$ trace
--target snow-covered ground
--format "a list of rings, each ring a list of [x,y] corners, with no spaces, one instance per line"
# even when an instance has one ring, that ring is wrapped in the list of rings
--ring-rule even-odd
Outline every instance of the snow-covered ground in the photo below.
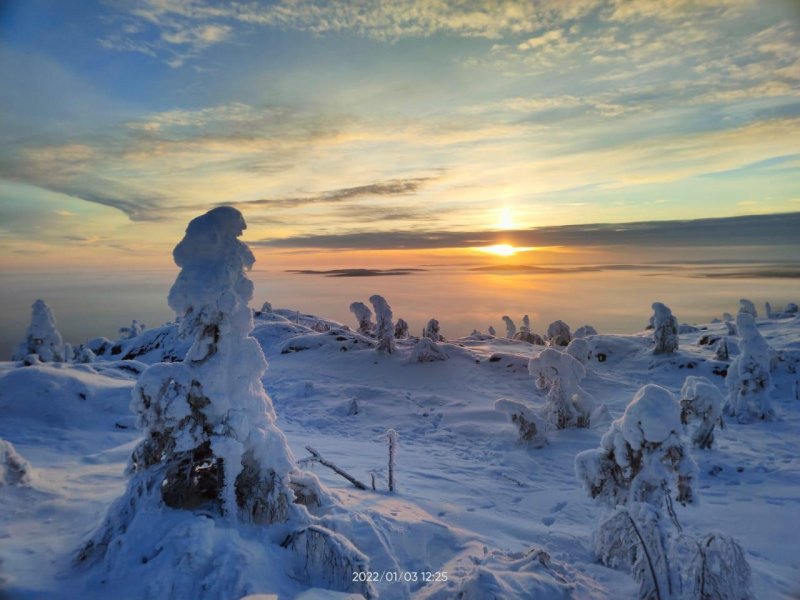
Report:
[[[414,340],[398,340],[395,354],[378,354],[371,340],[328,320],[279,309],[270,314],[256,313],[254,334],[270,363],[263,381],[296,458],[305,458],[307,445],[370,487],[374,474],[376,490],[359,490],[325,467],[307,463],[353,518],[341,521],[340,530],[370,561],[369,569],[385,579],[374,584],[381,598],[452,598],[464,590],[466,598],[637,598],[638,586],[628,573],[598,565],[592,550],[592,535],[602,511],[575,478],[574,461],[578,452],[597,447],[612,418],[619,417],[642,384],[658,383],[678,395],[687,375],[705,375],[725,394],[724,375],[730,361],[716,359],[714,345],[702,342],[728,334],[726,323],[708,324],[681,336],[678,352],[654,356],[652,331],[630,336],[599,335],[586,338],[592,352],[581,387],[611,413],[587,429],[549,430],[547,446],[538,449],[519,444],[516,427],[493,404],[502,398],[540,407],[547,391],[537,389],[526,365],[544,347],[480,334],[439,344],[449,360],[422,363],[410,362]],[[78,549],[101,523],[113,500],[122,495],[126,487],[125,465],[140,437],[129,407],[134,382],[147,364],[183,356],[188,346],[173,324],[104,346],[97,341],[98,361],[88,364],[48,363],[44,364],[0,363],[0,434],[30,466],[30,483],[0,487],[0,598],[152,598],[154,581],[127,578],[123,584],[103,581],[72,565]],[[728,418],[710,450],[691,450],[698,467],[699,504],[675,509],[686,532],[718,531],[738,539],[753,570],[753,591],[756,598],[791,598],[800,596],[800,391],[800,318],[757,319],[758,329],[771,347],[774,420],[740,424]],[[254,561],[252,572],[262,574],[247,590],[293,598],[308,586],[291,579],[277,546],[267,554],[248,551],[261,535],[255,527],[243,531],[240,552]],[[387,492],[387,429],[399,432],[395,493]],[[315,591],[303,597],[347,597]],[[731,360],[736,354],[735,336],[731,337]],[[389,581],[395,573],[412,581]]]

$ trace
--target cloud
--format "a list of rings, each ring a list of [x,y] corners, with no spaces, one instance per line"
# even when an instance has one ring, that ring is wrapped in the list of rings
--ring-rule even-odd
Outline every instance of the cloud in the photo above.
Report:
[[[260,240],[249,243],[256,247],[379,250],[460,248],[487,246],[502,243],[523,247],[561,247],[641,246],[653,247],[674,246],[799,246],[796,233],[800,228],[800,212],[791,213],[709,219],[562,226],[510,231],[471,231],[467,232],[437,231],[418,232],[414,231],[360,232],[334,235],[314,235]]]

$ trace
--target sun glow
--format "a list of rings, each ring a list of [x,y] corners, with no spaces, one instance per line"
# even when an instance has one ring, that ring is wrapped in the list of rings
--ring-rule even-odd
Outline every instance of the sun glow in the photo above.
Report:
[[[511,256],[515,255],[518,251],[523,249],[514,247],[508,244],[500,244],[496,245],[488,246],[479,248],[480,251],[501,256]]]

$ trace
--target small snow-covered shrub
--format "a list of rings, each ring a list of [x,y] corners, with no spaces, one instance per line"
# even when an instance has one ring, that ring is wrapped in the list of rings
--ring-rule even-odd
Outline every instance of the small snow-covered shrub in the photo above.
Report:
[[[496,336],[497,334],[496,329],[492,326],[490,325],[488,329],[488,334],[492,336]]]
[[[656,302],[651,305],[654,312],[652,320],[654,332],[653,334],[655,343],[654,354],[665,354],[672,353],[678,349],[679,342],[678,333],[678,325],[677,320],[667,306],[660,302]]]
[[[442,361],[447,360],[447,356],[438,344],[431,339],[423,336],[414,346],[411,352],[409,361],[412,363],[420,363]]]
[[[262,305],[262,307],[260,311],[262,314],[270,314],[273,312],[273,308],[272,304],[268,301],[265,301]]]
[[[368,307],[362,302],[352,302],[349,308],[356,318],[358,325],[358,330],[361,334],[370,335],[374,327],[372,320],[372,313]]]
[[[534,377],[538,389],[547,389],[546,402],[546,413],[548,422],[558,429],[589,427],[591,414],[595,407],[594,398],[579,385],[586,373],[584,366],[569,354],[548,347],[537,357],[532,358],[528,365],[529,373]]]
[[[681,422],[685,425],[689,425],[694,422],[691,429],[691,438],[695,446],[701,449],[706,449],[712,446],[714,439],[713,431],[716,424],[721,421],[723,397],[719,389],[706,378],[698,376],[688,376],[684,382],[681,391]]]
[[[370,302],[373,306],[377,321],[375,334],[378,339],[377,351],[390,354],[394,352],[395,348],[395,327],[392,321],[393,315],[391,308],[383,297],[377,294],[370,297]]]
[[[506,326],[506,338],[512,339],[517,330],[516,326],[513,321],[509,316],[505,315],[502,318]]]
[[[514,334],[512,339],[525,342],[536,345],[545,345],[544,339],[539,335],[535,333],[528,331],[524,331],[520,330]]]
[[[547,331],[547,340],[550,345],[555,346],[567,346],[572,339],[570,328],[564,321],[556,320],[549,325]]]
[[[64,345],[62,337],[57,329],[54,315],[51,308],[42,300],[38,299],[33,303],[31,322],[26,332],[25,340],[18,345],[12,359],[16,361],[24,361],[29,355],[34,354],[43,362],[64,362]]]
[[[545,432],[546,428],[544,420],[536,414],[533,410],[522,403],[514,400],[506,399],[497,399],[494,404],[495,409],[507,415],[511,423],[517,427],[519,434],[519,441],[535,448],[540,448],[547,444],[547,440]]]
[[[119,328],[120,338],[124,340],[132,339],[142,334],[142,332],[146,329],[146,325],[141,323],[134,319],[129,326]]]
[[[438,342],[444,339],[440,332],[440,325],[437,319],[430,319],[426,325],[423,331],[422,337]]]
[[[399,318],[395,325],[394,337],[397,339],[404,339],[409,337],[409,326],[407,322],[403,319]]]
[[[576,337],[569,344],[565,350],[565,352],[574,358],[584,366],[588,363],[592,353],[591,347],[585,339]]]
[[[7,486],[26,485],[30,483],[31,466],[16,450],[12,443],[0,438],[0,487]]]
[[[635,502],[646,502],[658,508],[662,506],[672,490],[677,501],[683,504],[692,504],[695,496],[694,485],[696,466],[680,436],[681,427],[679,406],[669,391],[655,384],[648,384],[639,389],[621,417],[614,421],[601,440],[599,448],[578,453],[575,460],[577,477],[591,497],[610,508]]]
[[[573,337],[579,339],[598,334],[597,330],[593,326],[589,325],[583,325],[575,330]]]
[[[94,352],[90,348],[86,347],[82,347],[77,354],[76,361],[79,363],[87,364],[95,362],[96,356]]]
[[[724,408],[725,413],[743,423],[755,419],[766,419],[774,416],[769,397],[772,385],[770,369],[770,348],[758,330],[753,316],[748,312],[739,312],[735,323],[740,336],[740,354],[734,358],[729,368],[726,379],[728,394]]]
[[[739,313],[745,313],[751,315],[754,319],[757,318],[757,311],[753,302],[748,299],[740,299],[740,304]]]
[[[678,560],[672,561],[681,566],[681,587],[684,598],[704,600],[744,600],[752,598],[751,583],[751,570],[741,546],[732,538],[719,533],[708,533],[695,538],[688,536],[682,536],[678,539],[674,550]]]

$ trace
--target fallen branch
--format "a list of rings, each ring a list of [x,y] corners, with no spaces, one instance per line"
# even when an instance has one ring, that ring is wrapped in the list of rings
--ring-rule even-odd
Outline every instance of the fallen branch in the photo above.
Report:
[[[305,462],[316,462],[330,469],[347,480],[358,489],[364,490],[368,489],[366,485],[353,477],[341,468],[323,458],[317,450],[310,446],[305,446],[305,448],[312,456],[302,460]]]

